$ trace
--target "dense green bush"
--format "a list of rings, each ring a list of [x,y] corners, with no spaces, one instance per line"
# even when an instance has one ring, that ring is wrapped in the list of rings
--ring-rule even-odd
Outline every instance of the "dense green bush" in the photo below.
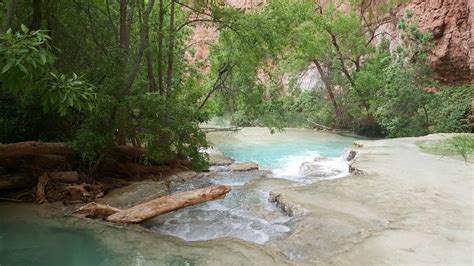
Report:
[[[73,73],[71,78],[66,78],[65,74],[55,74],[54,63],[55,59],[51,51],[51,39],[44,30],[31,31],[25,26],[21,24],[21,31],[17,32],[8,31],[0,35],[0,63],[3,67],[0,74],[1,87],[0,92],[0,142],[11,142],[29,140],[65,140],[71,137],[77,121],[81,119],[81,113],[93,111],[95,105],[96,95],[94,87]]]
[[[431,120],[431,132],[470,132],[471,128],[468,122],[468,116],[470,112],[472,99],[474,99],[474,86],[467,85],[462,87],[449,88],[445,88],[434,95],[429,107],[429,113]]]

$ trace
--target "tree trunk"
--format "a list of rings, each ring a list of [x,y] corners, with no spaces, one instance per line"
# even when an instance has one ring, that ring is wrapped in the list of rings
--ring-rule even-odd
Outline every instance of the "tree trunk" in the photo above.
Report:
[[[340,118],[341,114],[341,112],[337,103],[334,96],[330,82],[328,74],[324,73],[324,71],[319,61],[317,60],[313,60],[313,61],[317,68],[325,87],[327,91],[334,108],[335,112],[336,121],[337,123]]]
[[[13,17],[15,13],[17,2],[17,0],[10,0],[10,2],[7,8],[3,23],[2,28],[2,33],[6,32],[12,25]]]
[[[338,55],[338,61],[339,59],[341,65],[341,69],[343,73],[348,80],[349,82],[356,92],[362,105],[366,110],[369,114],[371,117],[369,106],[363,94],[356,86],[356,85],[345,64],[343,55],[340,48],[336,37],[331,31],[327,30],[327,31],[331,38],[332,42],[333,45]]]
[[[126,84],[126,89],[125,87],[127,94],[133,83],[134,81],[139,68],[142,57],[144,52],[147,47],[147,40],[149,32],[149,18],[154,5],[154,0],[150,0],[144,14],[143,15],[143,21],[142,26],[140,30],[140,42],[136,57],[133,64],[128,78]]]
[[[159,15],[158,36],[158,88],[161,96],[162,95],[163,97],[165,90],[163,80],[163,34],[164,12],[164,0],[159,0]]]
[[[110,5],[109,0],[106,0],[105,2],[107,15],[108,19],[108,21],[115,35],[117,41],[118,40],[119,42],[119,35],[116,26],[113,21],[111,12],[110,11]]]
[[[51,181],[54,181],[66,183],[70,183],[77,182],[79,178],[79,173],[76,171],[66,171],[64,172],[49,172],[48,175]]]
[[[46,143],[35,141],[30,141],[28,142],[23,142],[8,144],[0,144],[0,159],[4,158],[30,155],[47,154],[53,154],[66,156],[75,152],[68,144],[64,143]]]
[[[120,16],[119,21],[120,19],[119,28],[119,38],[120,46],[125,53],[129,52],[128,51],[129,45],[130,35],[129,31],[127,27],[127,14],[128,16],[127,10],[128,4],[128,0],[120,0],[119,15]]]
[[[149,18],[151,11],[147,9],[144,15],[144,18],[142,18],[141,11],[143,6],[145,5],[144,0],[138,0],[137,4],[139,8],[140,24],[140,32],[143,32],[145,45],[145,55],[146,63],[147,75],[149,86],[149,92],[156,92],[156,84],[153,71],[153,65],[152,61],[150,45],[149,36],[149,28],[148,24]],[[154,0],[148,2],[152,8],[154,4]],[[134,146],[137,146],[133,138],[132,142]]]
[[[30,26],[30,30],[37,30],[41,28],[42,12],[42,0],[33,0],[33,13],[32,20]]]
[[[147,68],[147,73],[149,84],[149,91],[151,92],[155,92],[157,91],[157,87],[156,82],[154,76],[153,66],[152,61],[151,53],[149,45],[149,36],[147,32],[147,41],[146,39],[147,44],[147,48],[145,53]]]
[[[73,215],[79,217],[84,218],[99,219],[103,219],[113,214],[121,211],[121,210],[110,206],[97,203],[93,202],[91,202],[81,207],[73,212]]]
[[[205,202],[224,198],[227,193],[232,189],[228,186],[212,186],[200,189],[190,191],[179,194],[165,196],[121,211],[111,215],[106,218],[107,221],[120,224],[135,223],[139,223],[165,213],[171,212],[185,207]]]
[[[170,11],[169,39],[168,54],[168,61],[167,82],[167,88],[166,95],[168,99],[170,97],[173,84],[173,67],[174,51],[173,53],[174,47],[174,40],[175,36],[174,27],[174,22],[175,4],[175,0],[171,0]]]

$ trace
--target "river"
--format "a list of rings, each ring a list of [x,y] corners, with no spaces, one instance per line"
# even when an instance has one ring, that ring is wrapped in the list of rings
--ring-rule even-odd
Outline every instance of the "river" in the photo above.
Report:
[[[347,174],[347,162],[341,159],[345,148],[350,146],[355,138],[340,136],[336,134],[297,129],[271,134],[267,128],[247,128],[236,133],[228,132],[209,133],[208,138],[214,148],[219,150],[238,161],[250,161],[258,163],[263,170],[247,172],[221,172],[216,175],[173,187],[174,192],[183,191],[215,184],[223,184],[232,186],[232,191],[225,199],[183,209],[161,216],[143,225],[158,235],[171,235],[187,241],[202,241],[232,237],[259,244],[263,244],[272,239],[285,236],[291,231],[290,218],[268,200],[268,195],[271,190],[293,186],[301,186],[309,182],[316,182],[318,178],[306,178],[299,174],[299,167],[305,161],[311,161],[317,157],[327,157],[328,172],[333,168],[342,170],[333,175],[327,175],[323,179],[332,178]],[[116,263],[126,257],[140,258],[134,245],[130,245],[129,250],[125,242],[119,252],[102,242],[111,236],[104,237],[105,232],[112,230],[106,227],[100,235],[103,241],[97,241],[96,231],[102,226],[94,224],[94,230],[79,228],[73,218],[68,217],[52,218],[40,211],[31,211],[32,206],[24,205],[19,209],[10,204],[0,204],[0,265],[32,264],[39,265],[60,265],[66,262],[67,265],[104,265]],[[179,253],[167,259],[181,261]],[[125,230],[116,232],[113,234],[124,234]],[[22,209],[29,214],[22,213]]]

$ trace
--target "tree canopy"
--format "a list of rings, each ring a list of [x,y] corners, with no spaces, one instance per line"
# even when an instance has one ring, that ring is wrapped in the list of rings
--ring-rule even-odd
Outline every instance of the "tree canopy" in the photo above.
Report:
[[[129,144],[138,147],[147,146],[147,160],[159,163],[176,158],[192,159],[196,168],[206,167],[206,157],[199,150],[207,146],[205,135],[198,126],[214,116],[227,116],[234,124],[264,126],[273,128],[322,126],[355,132],[364,135],[397,137],[449,131],[462,132],[470,130],[467,119],[470,101],[474,95],[473,87],[445,88],[433,80],[427,60],[430,49],[431,34],[420,31],[410,11],[397,23],[401,41],[396,47],[390,44],[390,37],[379,28],[393,19],[394,2],[386,1],[376,6],[369,1],[323,1],[273,0],[251,10],[242,10],[228,6],[223,1],[187,0],[76,0],[68,1],[34,0],[30,1],[10,0],[1,3],[2,32],[0,36],[1,85],[0,98],[0,142],[6,143],[26,140],[71,141],[84,160],[94,164],[111,146]],[[219,30],[219,37],[210,47],[209,70],[204,70],[190,59],[194,51],[191,39],[194,27],[199,24]],[[316,88],[302,91],[297,80],[307,69],[314,69],[321,82]]]

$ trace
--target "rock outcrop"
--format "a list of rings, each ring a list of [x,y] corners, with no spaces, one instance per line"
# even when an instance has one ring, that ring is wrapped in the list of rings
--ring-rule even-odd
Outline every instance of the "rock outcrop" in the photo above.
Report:
[[[414,17],[418,18],[420,29],[426,32],[431,32],[434,38],[433,43],[434,47],[429,60],[437,78],[442,82],[449,83],[474,83],[474,43],[472,39],[474,32],[472,23],[474,18],[474,1],[470,0],[412,0],[398,13],[398,17],[402,15],[404,11],[408,9],[413,11]]]
[[[300,217],[307,213],[307,210],[301,207],[300,205],[292,203],[290,200],[281,193],[275,191],[271,191],[269,194],[269,202],[274,203],[286,214],[289,216],[294,217]]]

